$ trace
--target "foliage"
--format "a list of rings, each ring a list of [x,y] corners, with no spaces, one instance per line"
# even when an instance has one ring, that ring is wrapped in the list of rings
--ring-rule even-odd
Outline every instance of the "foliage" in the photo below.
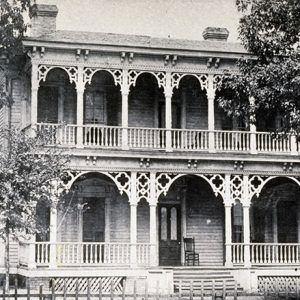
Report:
[[[24,16],[28,13],[31,6],[31,0],[1,0],[0,3],[0,65],[4,63],[10,66],[10,68],[12,64],[15,67],[20,65],[20,60],[16,59],[16,55],[22,53],[22,46],[21,42],[25,32],[28,27],[24,18]],[[3,105],[11,105],[11,99],[6,91],[5,82],[0,80],[0,107]],[[1,71],[1,65],[0,68]]]
[[[226,92],[218,100],[221,107],[231,116],[241,116],[254,122],[260,118],[274,117],[279,114],[282,116],[282,130],[287,131],[294,130],[300,133],[300,45],[299,41],[300,35],[300,0],[237,0],[237,6],[242,15],[240,20],[239,33],[240,39],[246,50],[252,54],[252,58],[243,58],[238,63],[240,70],[240,76],[228,76],[223,80],[222,87]],[[250,104],[248,98],[253,97],[254,103]]]
[[[0,131],[0,137],[6,146],[1,149],[0,154],[0,222],[3,226],[0,229],[0,237],[5,240],[7,235],[17,238],[21,235],[42,233],[46,230],[39,221],[36,212],[36,205],[51,207],[53,200],[53,196],[61,186],[53,186],[54,180],[59,180],[65,169],[68,162],[68,158],[54,148],[44,147],[50,135],[46,132],[37,133],[35,137],[30,137],[23,132],[16,129],[4,129]]]

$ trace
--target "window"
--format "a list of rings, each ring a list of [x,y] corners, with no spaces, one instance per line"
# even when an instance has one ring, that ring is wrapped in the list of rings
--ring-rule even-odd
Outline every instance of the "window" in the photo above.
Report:
[[[240,243],[243,242],[243,209],[242,204],[238,202],[232,207],[232,241],[236,243]]]

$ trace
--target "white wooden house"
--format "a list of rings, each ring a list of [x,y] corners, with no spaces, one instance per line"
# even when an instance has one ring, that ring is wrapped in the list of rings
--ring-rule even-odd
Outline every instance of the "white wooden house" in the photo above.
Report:
[[[47,128],[53,132],[53,139],[49,146],[56,144],[72,155],[66,186],[71,191],[66,209],[40,213],[50,227],[49,234],[13,246],[11,250],[12,269],[14,273],[40,281],[55,278],[58,284],[64,278],[68,278],[70,287],[74,278],[105,278],[116,281],[116,288],[121,288],[123,278],[138,278],[151,284],[158,279],[166,282],[175,279],[177,270],[204,269],[208,272],[227,271],[247,290],[256,290],[268,284],[271,288],[275,281],[293,286],[300,277],[300,205],[299,200],[300,168],[298,139],[292,135],[287,138],[274,138],[269,131],[280,126],[280,117],[261,120],[257,127],[227,117],[215,102],[220,80],[225,72],[237,73],[236,60],[248,55],[241,45],[227,42],[228,32],[225,28],[207,28],[203,33],[203,40],[195,41],[158,38],[130,35],[56,30],[57,7],[52,5],[36,5],[32,20],[32,35],[24,39],[23,43],[27,58],[24,75],[7,77],[14,102],[11,112],[13,124],[19,125],[26,130]],[[183,237],[194,237],[196,251],[199,255],[199,267],[182,267],[185,263]],[[0,113],[0,126],[5,125],[7,113],[3,107]],[[5,264],[0,254],[0,270]]]

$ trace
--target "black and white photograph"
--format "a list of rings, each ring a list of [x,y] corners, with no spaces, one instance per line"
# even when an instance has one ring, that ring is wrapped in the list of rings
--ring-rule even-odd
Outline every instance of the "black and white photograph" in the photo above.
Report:
[[[81,300],[211,300],[300,299],[300,0],[0,0],[0,300]]]

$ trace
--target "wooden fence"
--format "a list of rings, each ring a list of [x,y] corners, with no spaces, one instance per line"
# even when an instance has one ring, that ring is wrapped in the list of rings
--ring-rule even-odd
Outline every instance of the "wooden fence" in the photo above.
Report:
[[[160,293],[160,286],[158,280],[156,284],[156,292],[149,293],[147,282],[145,284],[145,289],[143,293],[137,293],[137,282],[134,280],[133,293],[126,293],[126,282],[123,286],[123,289],[121,293],[114,293],[113,282],[111,285],[111,289],[110,293],[103,293],[101,281],[99,283],[99,288],[97,293],[91,291],[90,281],[85,292],[79,291],[79,286],[77,283],[75,292],[68,292],[65,284],[63,291],[59,292],[55,291],[54,284],[50,284],[50,288],[44,289],[43,285],[40,285],[38,289],[32,289],[28,281],[25,289],[18,288],[18,282],[16,278],[14,285],[9,287],[9,292],[5,292],[5,280],[3,284],[2,294],[0,291],[0,299],[30,300],[31,299],[48,300],[73,299],[77,300],[81,299],[94,300],[94,299],[101,300],[123,300],[127,299],[138,300],[146,300],[150,299],[157,300],[207,300],[234,299],[232,300],[245,299],[262,299],[266,300],[277,299],[300,299],[300,290],[298,289],[293,292],[281,292],[277,291],[270,293],[247,293],[238,290],[238,286],[236,283],[233,291],[227,291],[225,281],[223,281],[223,286],[222,290],[212,282],[213,283],[209,291],[200,288],[195,291],[194,286],[195,282],[191,281],[190,283],[189,290],[183,289],[180,281],[179,285],[178,292],[172,292],[170,286],[167,293]]]

